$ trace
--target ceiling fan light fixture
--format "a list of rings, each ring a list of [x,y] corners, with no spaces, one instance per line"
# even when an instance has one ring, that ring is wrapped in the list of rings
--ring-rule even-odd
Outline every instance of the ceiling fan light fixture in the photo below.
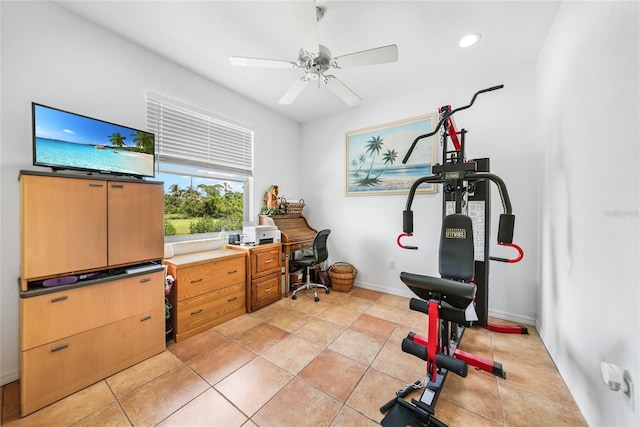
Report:
[[[360,102],[361,98],[335,76],[324,74],[330,70],[380,64],[398,61],[398,47],[394,44],[352,53],[333,58],[329,49],[319,43],[318,36],[318,22],[324,14],[324,8],[316,6],[316,0],[298,0],[291,3],[296,26],[302,45],[296,62],[282,60],[232,56],[229,58],[231,65],[246,67],[279,68],[298,69],[304,71],[306,75],[296,80],[280,100],[279,104],[291,104],[312,80],[325,85],[348,105],[352,106]]]
[[[476,44],[481,38],[481,34],[477,33],[473,33],[468,35],[467,35],[460,40],[459,45],[460,47],[464,48],[472,46]]]

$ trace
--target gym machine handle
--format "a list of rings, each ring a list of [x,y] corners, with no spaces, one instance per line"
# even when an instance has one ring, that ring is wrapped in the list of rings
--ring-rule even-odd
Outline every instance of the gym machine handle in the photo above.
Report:
[[[511,243],[506,243],[498,242],[498,245],[503,246],[511,247],[517,250],[518,252],[518,256],[514,258],[508,259],[509,258],[494,257],[490,257],[490,260],[498,261],[502,262],[511,263],[516,263],[522,260],[524,256],[524,252],[522,248],[519,246],[515,244]]]
[[[464,179],[470,181],[486,179],[490,180],[497,186],[502,203],[504,212],[500,217],[498,236],[498,243],[512,244],[515,217],[512,213],[512,207],[506,186],[503,180],[496,175],[486,172],[470,172],[465,175]],[[403,212],[403,233],[398,236],[397,241],[398,246],[404,249],[418,249],[418,246],[405,246],[399,241],[403,237],[413,235],[413,216],[412,205],[415,194],[419,186],[424,183],[441,183],[447,181],[442,176],[431,175],[420,178],[413,183],[409,191],[405,208]]]
[[[454,109],[443,114],[434,131],[417,137],[413,142],[410,148],[405,156],[402,161],[403,164],[406,164],[414,149],[418,141],[421,139],[427,138],[436,134],[437,134],[440,128],[445,121],[451,116],[457,112],[470,108],[476,100],[476,97],[482,93],[484,93],[500,89],[504,87],[504,85],[500,85],[488,88],[479,91],[474,94],[471,101],[468,105]]]
[[[418,246],[405,246],[399,241],[403,237],[408,237],[413,235],[413,214],[411,207],[415,193],[419,185],[427,182],[438,183],[444,182],[442,178],[438,176],[425,176],[417,180],[412,184],[407,201],[406,208],[403,212],[403,233],[398,236],[397,241],[398,246],[404,249],[418,250]]]
[[[464,179],[471,181],[471,180],[488,179],[493,182],[497,186],[503,207],[504,214],[513,218],[511,221],[511,239],[513,235],[513,229],[514,217],[512,214],[512,207],[506,186],[503,180],[499,176],[486,172],[471,172],[466,174]],[[505,240],[500,240],[500,235],[498,238],[499,241],[507,241],[505,234]],[[504,221],[502,214],[499,221]],[[509,229],[505,229],[504,234]]]
[[[408,246],[401,243],[400,239],[404,237],[410,237],[413,235],[409,233],[401,233],[397,238],[397,244],[400,248],[405,249],[413,250],[417,250],[419,248],[416,246]]]
[[[514,248],[518,252],[518,256],[512,259],[496,257],[490,257],[491,260],[510,263],[516,263],[522,260],[524,256],[524,252],[521,247],[513,243],[513,235],[515,219],[515,216],[510,214],[501,214],[500,217],[498,231],[498,245],[510,247]]]

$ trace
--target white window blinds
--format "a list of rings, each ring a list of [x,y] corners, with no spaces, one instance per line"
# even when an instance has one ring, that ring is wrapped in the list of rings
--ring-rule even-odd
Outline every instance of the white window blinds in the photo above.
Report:
[[[252,177],[253,169],[253,131],[240,126],[214,117],[193,107],[185,105],[157,94],[147,92],[147,124],[148,130],[156,135],[156,144],[159,162],[183,165],[233,173]]]

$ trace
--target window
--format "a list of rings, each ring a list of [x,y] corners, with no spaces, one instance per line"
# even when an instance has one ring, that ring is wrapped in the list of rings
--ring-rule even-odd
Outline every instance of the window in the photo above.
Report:
[[[154,93],[147,92],[147,126],[149,131],[155,133],[158,161],[157,179],[164,182],[165,204],[165,235],[169,241],[184,238],[207,237],[222,230],[231,231],[242,231],[242,222],[251,216],[251,188],[253,169],[253,131],[237,124],[214,116],[206,112]]]

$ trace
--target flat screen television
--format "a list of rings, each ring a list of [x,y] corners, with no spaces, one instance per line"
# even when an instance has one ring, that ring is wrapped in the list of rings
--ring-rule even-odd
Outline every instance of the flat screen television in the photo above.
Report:
[[[155,134],[131,128],[38,104],[32,102],[33,144],[33,165],[49,167],[55,171],[68,169],[99,173],[132,176],[138,178],[155,176]]]

